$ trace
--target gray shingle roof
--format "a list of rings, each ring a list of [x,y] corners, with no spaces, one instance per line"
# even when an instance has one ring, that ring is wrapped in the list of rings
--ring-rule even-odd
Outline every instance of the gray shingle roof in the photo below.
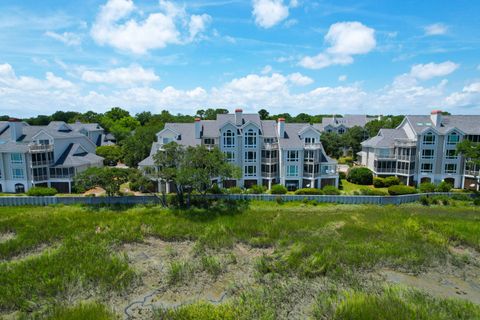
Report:
[[[359,126],[363,127],[370,121],[374,120],[373,118],[369,118],[365,115],[348,115],[348,114],[341,117],[326,117],[322,119],[322,123],[314,126],[322,131],[327,125],[334,127],[338,127],[342,125],[348,128],[354,127],[355,126]]]
[[[54,167],[75,167],[95,163],[101,162],[104,158],[92,153],[85,152],[80,144],[75,143],[71,143],[65,150],[64,152],[54,165]]]
[[[441,133],[445,133],[453,128],[457,128],[466,134],[476,135],[480,135],[480,115],[445,115],[440,118],[442,118],[441,125],[437,127],[433,125],[431,117],[428,115],[409,115],[405,117],[410,123],[417,134],[419,134],[425,129],[430,127],[436,130]]]
[[[396,139],[406,139],[407,135],[403,129],[380,129],[378,135],[371,138],[361,143],[364,147],[386,148],[393,148],[394,143]]]

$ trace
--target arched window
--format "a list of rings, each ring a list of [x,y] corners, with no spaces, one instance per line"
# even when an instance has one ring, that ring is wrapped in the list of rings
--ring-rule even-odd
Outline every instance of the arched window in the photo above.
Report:
[[[448,135],[447,142],[448,145],[454,145],[458,143],[460,139],[460,137],[458,133],[457,132],[453,132]]]
[[[436,144],[435,143],[435,135],[431,132],[427,132],[423,137],[423,144],[428,145]]]
[[[257,134],[253,129],[249,129],[245,134],[245,147],[250,148],[255,148],[257,144]]]
[[[234,132],[230,130],[227,130],[227,131],[223,133],[223,143],[224,147],[234,147],[235,145],[235,139]]]

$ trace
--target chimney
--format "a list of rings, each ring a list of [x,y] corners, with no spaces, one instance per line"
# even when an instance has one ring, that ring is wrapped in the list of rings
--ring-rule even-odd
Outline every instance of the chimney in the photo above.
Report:
[[[242,109],[236,109],[235,112],[235,125],[237,126],[241,126],[243,123],[242,119],[243,111]]]
[[[285,118],[280,118],[279,117],[277,126],[278,132],[279,139],[280,138],[284,138],[285,130]]]
[[[440,127],[442,120],[442,111],[440,110],[433,110],[431,113],[431,118],[432,122],[435,127]]]
[[[202,126],[201,125],[201,119],[199,118],[195,118],[195,137],[196,139],[200,139],[201,137]]]
[[[18,119],[13,118],[9,119],[9,124],[10,128],[11,138],[13,141],[17,141],[23,134],[23,123]]]

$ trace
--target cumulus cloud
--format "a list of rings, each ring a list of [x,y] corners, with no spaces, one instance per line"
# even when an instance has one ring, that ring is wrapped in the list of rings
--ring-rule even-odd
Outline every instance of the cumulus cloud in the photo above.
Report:
[[[70,32],[65,32],[60,34],[55,32],[50,31],[46,31],[45,35],[51,38],[62,42],[68,46],[78,46],[80,45],[82,40],[80,36],[74,33]]]
[[[140,66],[136,65],[130,65],[132,66],[113,69],[106,71],[102,72],[87,70],[82,72],[81,76],[82,80],[87,82],[112,84],[129,85],[140,83],[143,84],[147,84],[156,81],[160,79],[153,70],[149,69],[145,69]]]
[[[428,25],[424,27],[424,29],[425,35],[429,36],[442,35],[446,34],[448,31],[448,27],[445,25],[441,23],[437,23],[429,25]]]
[[[255,23],[259,26],[265,28],[270,28],[276,25],[287,18],[289,15],[289,7],[295,7],[299,4],[296,0],[292,1],[288,4],[285,4],[283,0],[253,0],[253,9],[252,13],[255,19]]]
[[[168,1],[160,0],[159,5],[159,12],[151,13],[143,20],[137,20],[131,17],[134,13],[139,12],[132,0],[109,0],[106,4],[102,6],[91,29],[91,35],[96,42],[101,45],[109,45],[117,49],[128,51],[138,54],[143,54],[153,49],[160,49],[165,47],[170,44],[183,44],[188,43],[196,39],[206,28],[212,17],[205,14],[201,15],[189,15],[184,8]]]
[[[305,86],[313,83],[315,81],[309,77],[305,76],[300,73],[296,72],[298,73],[289,74],[288,79],[292,84],[300,86]]]
[[[412,66],[410,73],[411,76],[421,80],[428,80],[435,77],[440,77],[448,75],[452,73],[458,69],[459,65],[451,61],[447,61],[442,63],[433,63],[433,62],[426,64],[419,64]]]
[[[307,56],[301,59],[299,64],[305,68],[314,69],[319,69],[334,65],[347,65],[353,63],[354,59],[353,58],[354,55],[365,54],[371,51],[376,47],[375,30],[366,26],[359,22],[340,22],[331,25],[328,32],[325,37],[325,42],[330,45],[325,51],[315,56]]]
[[[448,106],[458,107],[462,107],[470,109],[473,108],[479,108],[480,104],[480,82],[476,82],[462,88],[462,91],[453,93],[446,98],[446,102]]]

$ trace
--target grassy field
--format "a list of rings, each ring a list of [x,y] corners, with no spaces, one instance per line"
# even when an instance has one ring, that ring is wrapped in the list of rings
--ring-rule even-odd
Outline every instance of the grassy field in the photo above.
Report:
[[[388,188],[376,188],[372,185],[366,185],[368,186],[362,185],[358,185],[350,182],[345,179],[342,179],[341,182],[343,187],[342,191],[346,194],[353,194],[354,191],[358,191],[361,189],[365,189],[365,188],[377,190],[382,191],[386,193],[388,193]]]
[[[202,289],[225,283],[234,270],[247,285],[227,284],[220,304],[206,301],[189,301],[172,308],[150,304],[148,317],[158,319],[283,319],[310,317],[316,319],[480,319],[480,309],[475,292],[464,294],[469,299],[458,299],[454,296],[429,294],[424,290],[388,281],[381,275],[384,270],[420,276],[433,270],[474,282],[480,279],[480,208],[459,202],[453,205],[424,207],[417,204],[398,206],[309,205],[298,203],[282,204],[254,202],[238,204],[217,204],[209,209],[175,210],[158,207],[102,208],[71,206],[0,208],[0,316],[27,318],[76,319],[112,319],[123,316],[124,302],[144,291],[159,295],[189,289],[193,283],[201,283]],[[165,269],[147,275],[157,281],[147,288],[147,277],[142,267],[147,259],[137,265],[132,263],[132,256],[125,251],[126,246],[133,248],[141,247],[147,257],[155,253],[156,247],[162,246],[161,261],[165,260]]]

